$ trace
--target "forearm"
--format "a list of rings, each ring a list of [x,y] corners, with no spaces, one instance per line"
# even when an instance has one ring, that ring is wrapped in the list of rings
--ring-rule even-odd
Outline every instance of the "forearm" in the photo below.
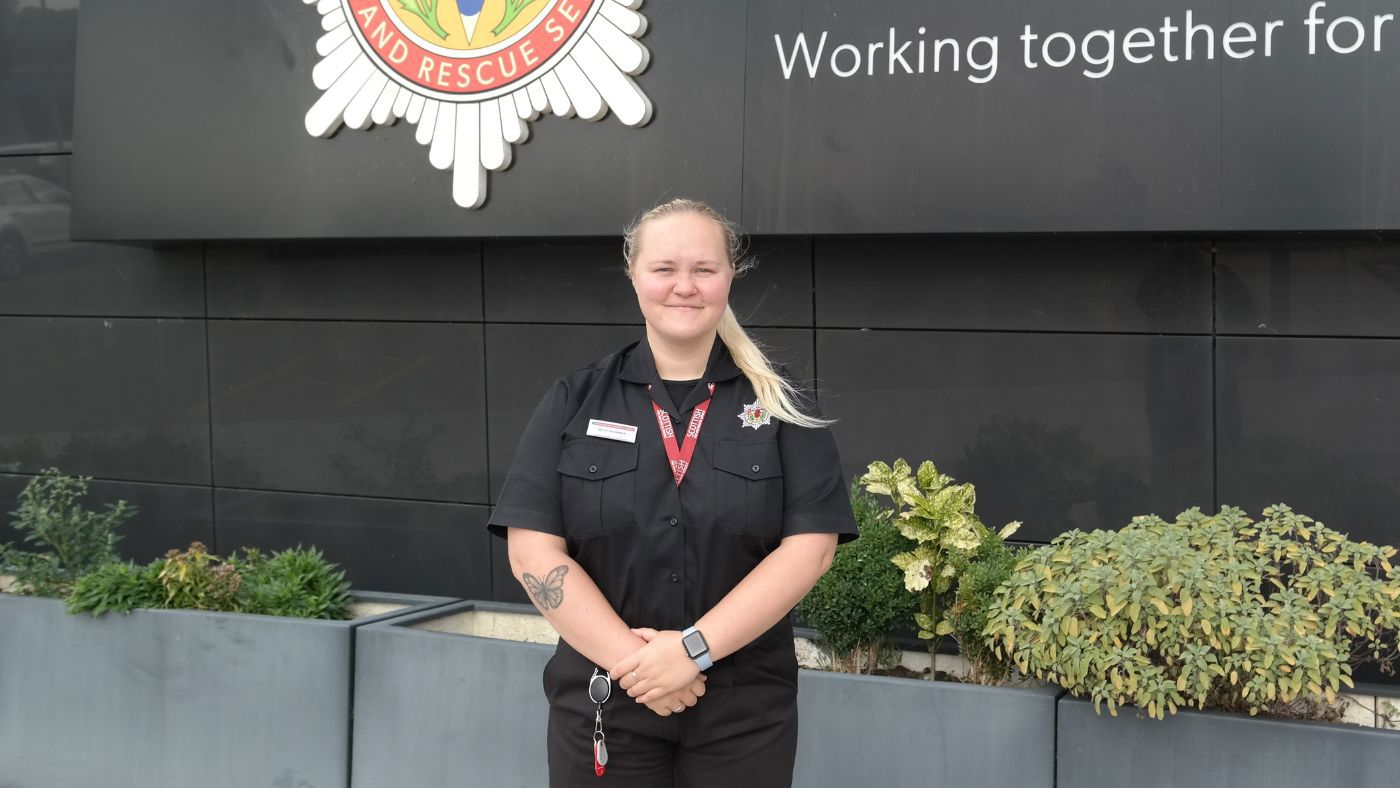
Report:
[[[694,624],[706,638],[711,658],[717,661],[739,650],[772,627],[789,613],[827,570],[834,555],[837,539],[836,534],[802,534],[787,538],[720,601]]]
[[[525,589],[534,604],[568,644],[596,665],[608,668],[645,645],[645,641],[633,633],[607,601],[590,576],[568,555],[562,538],[526,529],[508,528],[508,549],[512,573]]]

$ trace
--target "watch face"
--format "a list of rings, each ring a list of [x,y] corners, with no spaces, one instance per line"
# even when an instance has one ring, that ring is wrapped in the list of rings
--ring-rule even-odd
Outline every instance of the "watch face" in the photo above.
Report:
[[[697,632],[693,632],[683,638],[683,643],[689,656],[693,658],[698,656],[707,651],[707,645],[701,633]]]

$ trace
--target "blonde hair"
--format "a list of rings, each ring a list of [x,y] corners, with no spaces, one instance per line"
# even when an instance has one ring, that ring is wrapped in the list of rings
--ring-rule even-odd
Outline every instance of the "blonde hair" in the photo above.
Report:
[[[804,413],[797,403],[802,394],[795,386],[776,372],[760,345],[751,338],[740,324],[731,307],[727,305],[717,327],[719,337],[769,413],[780,421],[804,427],[825,427],[834,422]],[[728,259],[737,278],[755,265],[745,254],[744,242],[737,226],[708,204],[697,200],[676,198],[655,207],[641,215],[624,231],[623,248],[627,271],[629,276],[639,250],[638,242],[641,228],[649,221],[674,215],[691,214],[711,220],[720,228],[725,238]]]

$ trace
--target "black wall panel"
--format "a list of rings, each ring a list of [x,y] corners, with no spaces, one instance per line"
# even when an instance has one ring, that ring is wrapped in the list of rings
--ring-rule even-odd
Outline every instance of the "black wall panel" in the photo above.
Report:
[[[1039,238],[999,239],[905,237],[821,239],[816,242],[816,299],[822,327],[913,328],[987,330],[1209,333],[1211,329],[1211,262],[1209,245],[1200,242],[1097,238],[1044,240]]]
[[[445,242],[399,241],[328,241],[255,245],[212,245],[208,252],[209,310],[210,317],[288,319],[447,321],[480,321],[482,317],[480,242],[471,239]]]
[[[209,422],[205,328],[202,321],[122,318],[0,317],[0,471],[33,473],[54,464],[65,471],[117,480],[209,484]]]
[[[76,243],[71,240],[71,196],[67,189],[71,157],[67,155],[0,156],[0,314],[58,316],[204,317],[204,275],[201,244],[156,248],[128,245]]]
[[[0,4],[0,156],[71,151],[73,128],[74,69],[77,37],[78,1],[46,3],[42,0],[10,0]]]
[[[1209,338],[1000,333],[817,330],[817,346],[825,412],[841,420],[834,428],[848,475],[859,474],[870,460],[931,459],[946,473],[977,485],[979,514],[993,527],[1015,518],[1025,523],[1017,538],[1044,541],[1069,528],[1119,527],[1134,515],[1155,512],[1167,517],[1192,505],[1211,506],[1213,488],[1211,417],[1211,355]]]
[[[1273,239],[1249,241],[1225,241],[1218,245],[1216,312],[1219,332],[1236,334],[1400,337],[1400,244],[1384,239]]]
[[[422,502],[229,490],[220,490],[216,494],[219,548],[223,553],[248,544],[270,550],[312,545],[322,550],[327,559],[343,567],[353,588],[485,599],[491,594],[491,561],[485,526],[488,510],[484,507]]]
[[[487,489],[482,327],[471,324],[370,323],[286,321],[210,321],[210,381],[215,481],[219,486],[485,503]]]
[[[1222,338],[1218,341],[1217,432],[1220,501],[1254,511],[1280,501],[1356,538],[1387,544],[1400,542],[1394,514],[1400,506],[1400,407],[1400,341],[1367,339]]]
[[[1393,227],[1400,218],[1400,160],[1394,156],[1393,136],[1378,131],[1400,126],[1400,107],[1394,99],[1400,78],[1400,58],[1395,58],[1394,4],[1351,0],[1333,1],[1317,8],[1323,23],[1316,28],[1316,53],[1309,56],[1309,30],[1303,23],[1313,2],[1266,0],[1233,0],[1227,6],[1233,19],[1287,19],[1273,57],[1222,62],[1221,188],[1224,213],[1221,228],[1286,227],[1305,229]],[[1328,44],[1328,26],[1342,15],[1356,17],[1365,30],[1358,41],[1350,24],[1342,24],[1332,32],[1340,48],[1361,45],[1351,53],[1335,52]],[[1373,18],[1391,13],[1377,42]]]

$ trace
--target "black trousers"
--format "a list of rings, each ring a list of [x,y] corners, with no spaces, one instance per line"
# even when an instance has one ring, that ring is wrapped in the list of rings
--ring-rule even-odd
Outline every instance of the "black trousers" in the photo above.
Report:
[[[544,687],[549,702],[548,751],[551,788],[783,788],[791,785],[797,742],[797,669],[790,638],[783,649],[781,640],[772,641],[778,648],[742,651],[708,669],[706,691],[695,707],[663,719],[614,684],[611,698],[603,707],[603,723],[610,758],[603,777],[594,774],[592,745],[596,708],[587,697],[587,683],[595,666],[562,641],[544,671]]]

